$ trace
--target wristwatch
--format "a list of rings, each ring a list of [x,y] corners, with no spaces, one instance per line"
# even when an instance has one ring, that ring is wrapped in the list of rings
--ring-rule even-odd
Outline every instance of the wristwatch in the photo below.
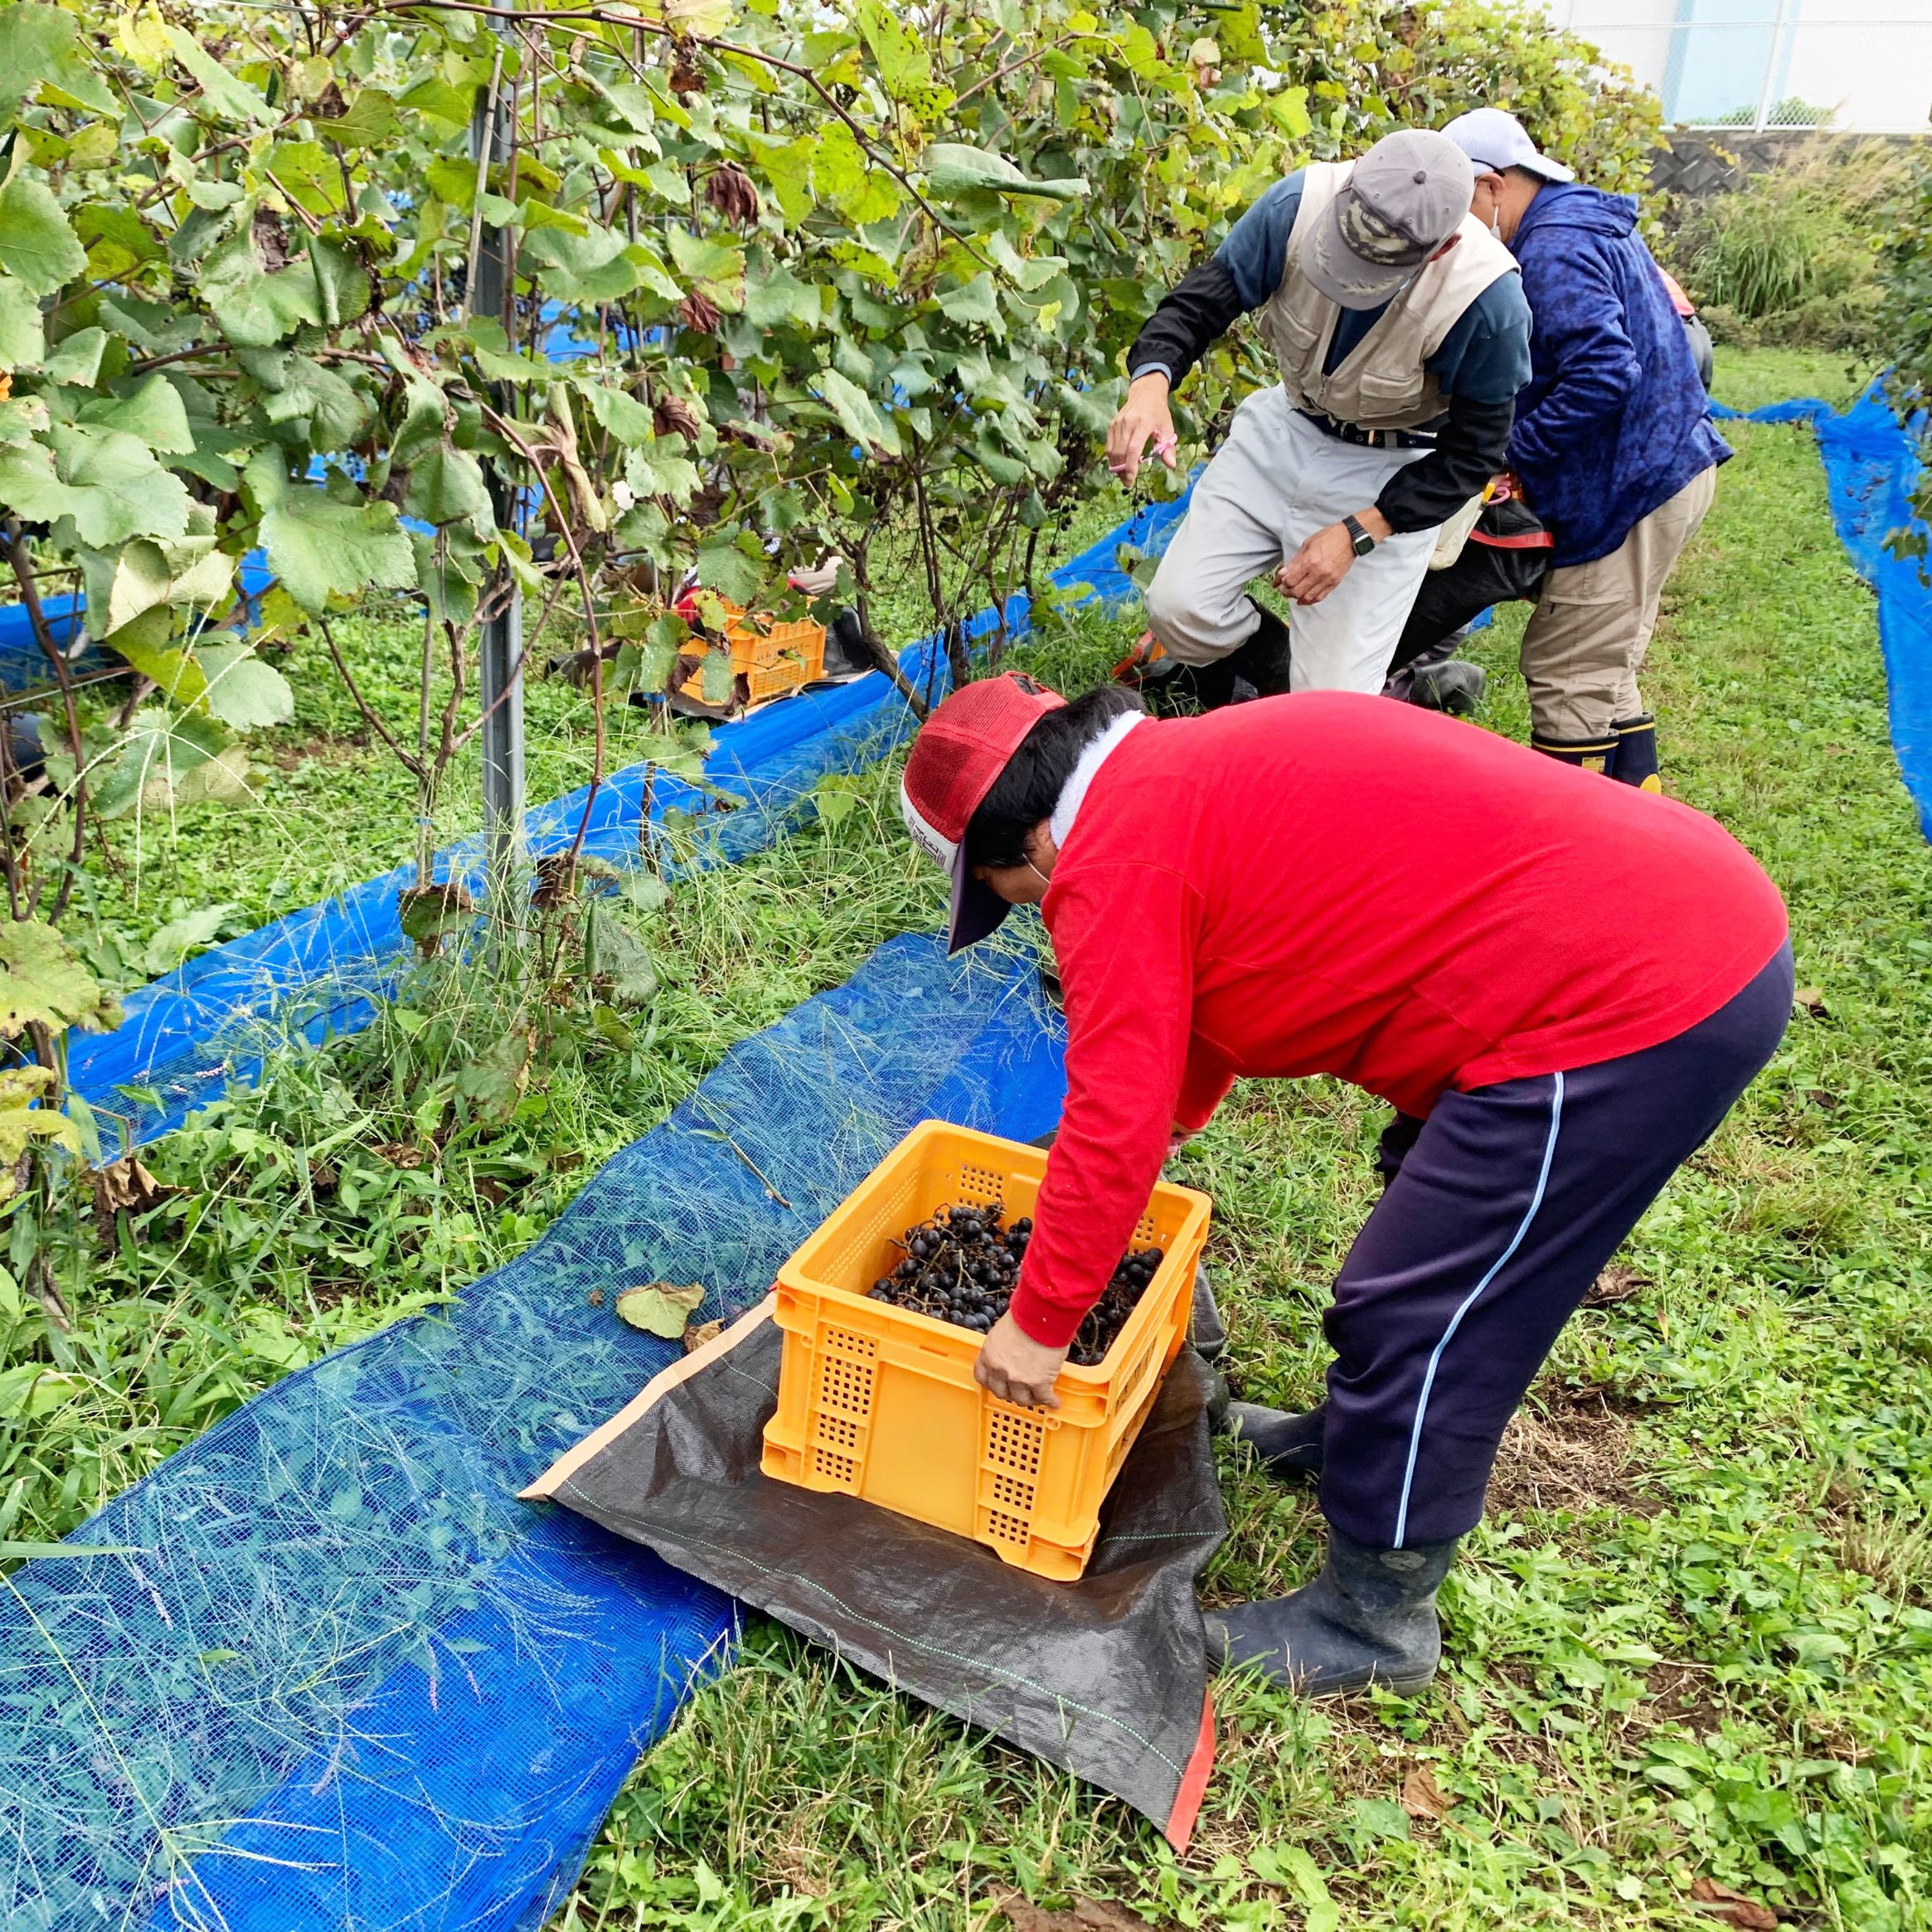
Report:
[[[1342,526],[1349,535],[1354,555],[1357,557],[1366,557],[1376,547],[1376,540],[1352,514],[1342,518]]]

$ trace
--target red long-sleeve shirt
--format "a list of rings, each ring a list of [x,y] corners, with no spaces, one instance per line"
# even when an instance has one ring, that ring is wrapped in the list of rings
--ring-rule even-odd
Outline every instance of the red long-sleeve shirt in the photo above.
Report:
[[[1137,726],[1096,774],[1056,863],[1043,906],[1066,993],[1068,1091],[1012,1312],[1025,1332],[1049,1347],[1066,1343],[1103,1289],[1157,1180],[1172,1128],[1204,1125],[1238,1075],[1337,1075],[1421,1116],[1442,1093],[1592,1064],[1659,1044],[1715,1012],[1769,961],[1787,932],[1780,896],[1752,858],[1713,820],[1687,807],[1554,761],[1468,724],[1377,697],[1323,692],[1259,701],[1201,717]]]

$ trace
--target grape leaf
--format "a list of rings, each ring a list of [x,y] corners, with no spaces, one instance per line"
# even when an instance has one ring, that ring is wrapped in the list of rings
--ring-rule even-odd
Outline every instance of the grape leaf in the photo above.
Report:
[[[97,397],[81,406],[78,420],[124,432],[159,452],[178,454],[192,452],[196,444],[180,395],[166,376],[156,371],[126,395]]]
[[[697,551],[696,568],[700,583],[745,609],[756,598],[764,580],[765,571],[760,562],[748,556],[731,540],[706,541]]]
[[[352,598],[371,588],[410,589],[417,585],[416,563],[406,532],[397,523],[396,508],[386,502],[351,504],[337,502],[318,488],[289,488],[279,502],[264,512],[260,530],[270,564],[284,588],[310,614],[323,614],[332,595]]]
[[[347,148],[381,148],[392,141],[400,125],[394,100],[380,89],[365,88],[357,92],[343,116],[315,123],[318,135]]]
[[[294,695],[286,679],[242,642],[203,644],[196,650],[195,659],[205,679],[204,706],[214,717],[238,731],[285,724],[294,714]]]
[[[748,284],[744,308],[746,319],[760,328],[769,329],[789,322],[808,329],[817,328],[822,315],[822,298],[818,286],[802,280],[788,269],[780,267]]]
[[[0,921],[0,1036],[15,1038],[33,1024],[59,1031],[71,1026],[97,1032],[119,1023],[119,1006],[70,951],[62,936],[44,920],[31,919]]]
[[[1004,334],[996,293],[990,274],[983,270],[962,287],[939,296],[939,307],[949,318],[959,323],[990,325]]]
[[[208,105],[223,118],[252,121],[263,126],[271,124],[279,117],[260,91],[237,78],[202,48],[185,29],[171,26],[166,30],[168,43],[177,59],[199,85]]]
[[[653,1283],[621,1290],[614,1302],[615,1313],[630,1326],[667,1340],[682,1338],[693,1313],[703,1303],[706,1291],[701,1284],[680,1287],[663,1283]]]
[[[969,193],[990,192],[1008,196],[1026,195],[1065,201],[1078,199],[1088,193],[1090,184],[1084,177],[1032,179],[1002,155],[956,143],[934,143],[925,151],[928,192],[938,198],[952,198]]]
[[[880,449],[896,457],[902,452],[896,427],[881,414],[870,397],[840,371],[828,369],[818,371],[815,379],[819,394],[837,415],[842,427],[869,454]]]
[[[78,19],[61,7],[39,4],[16,4],[0,8],[0,124],[10,124],[21,104],[41,84],[49,84],[87,108],[101,114],[118,113],[118,104],[110,91],[89,69],[78,47]]]
[[[46,356],[40,370],[46,381],[91,388],[97,381],[108,338],[105,330],[99,327],[89,327],[66,337]]]
[[[0,274],[0,370],[10,371],[37,366],[45,353],[44,325],[36,299],[26,284],[12,276]]]
[[[86,253],[49,188],[36,177],[22,172],[0,187],[0,262],[33,295],[52,294],[86,269]]]

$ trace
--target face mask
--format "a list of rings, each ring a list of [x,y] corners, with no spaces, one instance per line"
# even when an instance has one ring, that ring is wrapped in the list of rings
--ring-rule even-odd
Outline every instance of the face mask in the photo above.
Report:
[[[1493,209],[1491,226],[1493,235],[1500,240],[1500,211],[1498,207]]]
[[[1024,862],[1029,869],[1033,871],[1036,877],[1041,878],[1043,886],[1051,886],[1051,878],[1041,871],[1028,857]]]

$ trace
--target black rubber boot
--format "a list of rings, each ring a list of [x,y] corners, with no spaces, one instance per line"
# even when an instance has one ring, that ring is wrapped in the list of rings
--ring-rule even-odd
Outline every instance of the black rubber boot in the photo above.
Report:
[[[1420,1692],[1433,1679],[1440,1658],[1440,1633],[1435,1604],[1438,1590],[1450,1566],[1459,1539],[1407,1549],[1372,1549],[1357,1544],[1331,1527],[1328,1558],[1315,1580],[1284,1598],[1244,1605],[1206,1619],[1209,1655],[1223,1667],[1254,1667],[1274,1683],[1308,1697],[1337,1697],[1379,1684],[1403,1695]]]
[[[1289,627],[1272,609],[1255,604],[1260,623],[1255,633],[1222,661],[1234,672],[1238,683],[1245,682],[1259,697],[1284,694],[1290,689],[1290,635]]]
[[[1487,672],[1483,667],[1464,660],[1454,659],[1435,665],[1419,667],[1412,670],[1409,702],[1458,717],[1471,716],[1480,705],[1487,689]]]
[[[1250,1444],[1270,1473],[1277,1477],[1318,1475],[1323,1465],[1323,1439],[1326,1417],[1325,1403],[1308,1412],[1288,1412],[1255,1404],[1235,1403],[1228,1405],[1223,1426],[1226,1432]]]
[[[1400,669],[1393,672],[1384,685],[1384,695],[1404,702],[1458,716],[1470,716],[1480,702],[1487,689],[1487,672],[1482,667],[1458,658],[1456,653],[1472,634],[1467,624],[1407,658]]]
[[[1287,692],[1289,687],[1289,635],[1287,625],[1270,610],[1255,604],[1260,622],[1256,631],[1240,646],[1217,660],[1202,666],[1156,664],[1139,676],[1138,688],[1150,711],[1166,717],[1206,711]]]
[[[1533,734],[1531,740],[1532,749],[1556,760],[1608,775],[1613,771],[1619,745],[1613,731],[1595,738],[1566,740],[1547,738]]]
[[[1643,714],[1628,720],[1613,721],[1610,729],[1616,739],[1616,748],[1609,774],[1618,781],[1653,792],[1662,792],[1656,737],[1656,721],[1653,714]]]

